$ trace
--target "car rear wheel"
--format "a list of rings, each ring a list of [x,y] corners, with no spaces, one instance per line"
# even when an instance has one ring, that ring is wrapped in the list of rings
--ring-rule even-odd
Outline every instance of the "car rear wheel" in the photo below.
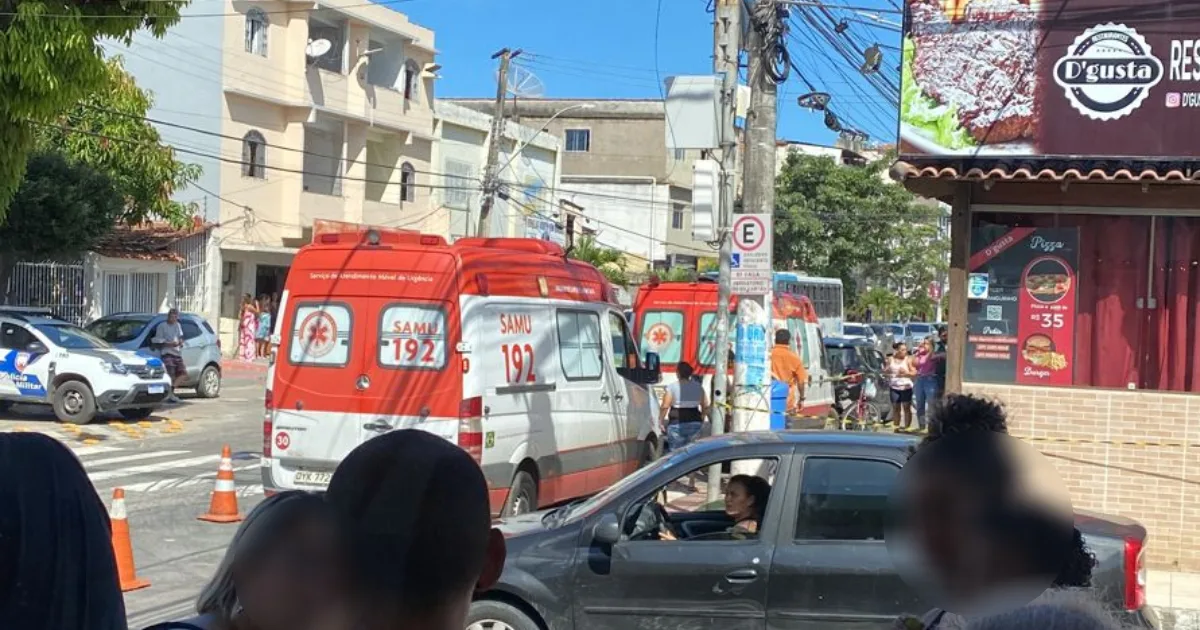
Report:
[[[85,383],[75,380],[70,380],[62,383],[55,388],[52,401],[54,413],[60,422],[79,424],[88,424],[95,418],[96,412],[95,398],[89,386]]]
[[[537,485],[531,474],[523,470],[517,472],[513,480],[508,498],[502,514],[503,517],[511,517],[531,512],[537,509]]]
[[[123,409],[119,410],[120,415],[127,420],[135,421],[148,419],[153,411],[153,408],[148,407],[144,408],[139,408]]]
[[[219,396],[221,385],[221,375],[219,369],[213,365],[209,365],[201,372],[196,388],[197,395],[203,398],[215,398]]]
[[[467,618],[467,630],[539,630],[539,626],[534,619],[516,607],[503,602],[485,600],[472,602]]]

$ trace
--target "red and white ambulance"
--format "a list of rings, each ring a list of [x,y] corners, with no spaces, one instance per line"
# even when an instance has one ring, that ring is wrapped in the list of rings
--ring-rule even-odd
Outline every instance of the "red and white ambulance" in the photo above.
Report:
[[[479,461],[489,485],[494,514],[518,514],[601,490],[650,460],[657,447],[657,402],[646,386],[658,380],[657,357],[642,360],[621,308],[610,300],[612,287],[593,266],[567,258],[559,245],[532,239],[462,239],[449,246],[441,237],[385,228],[346,225],[319,232],[295,257],[281,301],[276,356],[268,374],[264,428],[263,476],[266,489],[323,489],[342,457],[362,442],[392,430],[418,427],[461,445]]]
[[[639,288],[634,303],[634,328],[640,338],[642,350],[657,354],[662,363],[663,372],[674,372],[676,364],[681,360],[689,362],[705,380],[706,387],[711,391],[711,377],[715,370],[717,329],[716,325],[717,283],[705,278],[689,282],[652,280]],[[812,303],[805,296],[777,292],[773,299],[773,325],[775,329],[787,329],[791,332],[792,348],[801,357],[809,376],[803,413],[812,416],[825,416],[831,411],[834,399],[819,321]],[[732,338],[736,325],[737,296],[732,296],[729,324]]]

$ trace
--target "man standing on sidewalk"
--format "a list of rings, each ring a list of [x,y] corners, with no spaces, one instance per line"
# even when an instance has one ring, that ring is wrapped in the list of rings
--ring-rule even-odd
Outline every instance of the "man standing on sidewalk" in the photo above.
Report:
[[[770,354],[772,378],[788,386],[787,410],[788,414],[799,414],[805,398],[805,389],[808,378],[807,372],[800,357],[791,348],[791,333],[786,329],[780,329],[775,332],[775,345]]]
[[[179,321],[179,314],[177,309],[173,308],[168,312],[166,321],[159,324],[156,329],[151,343],[159,348],[161,358],[167,373],[172,379],[173,390],[167,402],[179,404],[180,400],[175,392],[186,375],[186,368],[183,361],[181,351],[184,342],[182,327]]]

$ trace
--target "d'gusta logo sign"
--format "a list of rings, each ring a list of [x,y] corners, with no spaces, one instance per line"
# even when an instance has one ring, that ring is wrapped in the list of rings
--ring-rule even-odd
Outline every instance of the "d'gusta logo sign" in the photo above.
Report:
[[[1148,95],[1150,88],[1159,83],[1164,73],[1162,62],[1152,55],[1149,44],[1137,31],[1127,26],[1109,23],[1090,28],[1077,37],[1064,56],[1054,66],[1054,80],[1065,89],[1066,97],[1081,114],[1096,120],[1114,120],[1129,114],[1138,108]]]

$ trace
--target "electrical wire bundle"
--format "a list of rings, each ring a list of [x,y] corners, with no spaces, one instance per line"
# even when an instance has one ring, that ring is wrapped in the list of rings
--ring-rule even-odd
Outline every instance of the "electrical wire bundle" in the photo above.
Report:
[[[762,56],[764,69],[769,79],[776,85],[784,84],[790,75],[791,65],[790,54],[786,45],[788,8],[784,5],[780,5],[768,0],[760,0],[757,4],[749,10],[753,28],[761,35],[762,47],[753,53]]]

